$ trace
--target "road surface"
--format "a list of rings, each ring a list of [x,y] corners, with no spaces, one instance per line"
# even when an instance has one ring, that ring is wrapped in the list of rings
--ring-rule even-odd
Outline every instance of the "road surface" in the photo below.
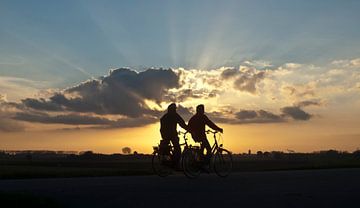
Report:
[[[334,169],[332,170],[273,171],[269,172],[251,172],[235,173],[224,179],[211,174],[202,174],[199,179],[191,180],[180,174],[162,178],[154,176],[99,177],[94,178],[35,179],[11,180],[0,180],[0,192],[25,193],[51,198],[65,207],[183,207],[253,207],[332,207],[360,207],[360,169]]]

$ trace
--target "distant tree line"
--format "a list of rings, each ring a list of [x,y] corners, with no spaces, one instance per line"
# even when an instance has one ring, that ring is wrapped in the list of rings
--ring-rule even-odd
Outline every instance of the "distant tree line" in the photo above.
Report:
[[[60,151],[38,150],[28,150],[12,151],[0,150],[0,158],[14,158],[27,159],[29,160],[39,158],[68,158],[73,159],[80,158],[84,159],[101,158],[113,158],[111,159],[127,157],[131,158],[135,156],[141,157],[142,156],[152,156],[149,154],[145,154],[137,153],[136,151],[132,152],[131,148],[125,146],[122,150],[122,154],[118,153],[113,154],[109,154],[95,153],[91,150],[78,152],[76,151]],[[254,154],[248,153],[238,154],[234,154],[234,158],[241,158],[264,159],[294,159],[319,158],[338,158],[345,157],[360,158],[360,150],[357,150],[351,153],[350,152],[333,150],[326,150],[322,151],[308,153],[289,152],[275,151],[258,151]]]

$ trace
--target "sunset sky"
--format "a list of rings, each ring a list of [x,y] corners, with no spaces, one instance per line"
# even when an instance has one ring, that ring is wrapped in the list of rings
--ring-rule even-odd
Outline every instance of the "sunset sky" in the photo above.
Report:
[[[360,147],[360,0],[329,0],[313,1],[309,0],[223,1],[208,0],[192,1],[98,1],[0,0],[0,150],[91,150],[104,153],[120,152],[126,145],[139,152],[149,153],[159,140],[159,119],[170,102],[178,103],[178,113],[188,122],[197,104],[204,104],[207,116],[224,129],[223,140],[226,147],[234,152],[261,151],[273,150],[307,152],[331,149],[354,151]]]

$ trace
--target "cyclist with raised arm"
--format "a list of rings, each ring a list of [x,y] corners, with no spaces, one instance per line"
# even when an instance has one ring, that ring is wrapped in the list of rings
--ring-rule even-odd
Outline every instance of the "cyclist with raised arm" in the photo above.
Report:
[[[181,151],[177,129],[177,124],[179,124],[183,129],[187,130],[189,128],[188,127],[185,122],[181,117],[176,111],[177,108],[175,103],[171,103],[168,107],[167,113],[162,116],[160,120],[160,126],[161,124],[160,131],[162,139],[160,143],[160,151],[168,146],[171,140],[171,142],[174,148],[173,159],[173,167],[176,168],[180,168],[179,163],[181,155]]]
[[[204,149],[206,149],[205,161],[204,162],[205,166],[208,166],[210,162],[211,154],[211,147],[208,140],[207,139],[205,131],[205,127],[206,125],[213,129],[222,133],[223,133],[223,129],[219,127],[215,124],[205,115],[204,106],[205,105],[201,104],[196,107],[196,115],[192,116],[188,123],[188,127],[194,141],[196,142],[200,142],[201,146],[201,152],[203,153]]]

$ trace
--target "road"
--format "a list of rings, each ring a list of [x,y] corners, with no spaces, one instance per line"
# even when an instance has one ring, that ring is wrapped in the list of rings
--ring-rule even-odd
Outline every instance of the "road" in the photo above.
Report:
[[[0,180],[0,192],[23,192],[51,198],[58,202],[66,207],[180,207],[214,207],[218,206],[225,207],[315,207],[360,207],[360,169],[334,169],[332,170],[273,171],[263,172],[251,172],[235,173],[224,179],[211,174],[202,174],[199,179],[191,180],[180,174],[162,178],[155,176],[109,177],[87,178],[41,179],[7,180]]]

